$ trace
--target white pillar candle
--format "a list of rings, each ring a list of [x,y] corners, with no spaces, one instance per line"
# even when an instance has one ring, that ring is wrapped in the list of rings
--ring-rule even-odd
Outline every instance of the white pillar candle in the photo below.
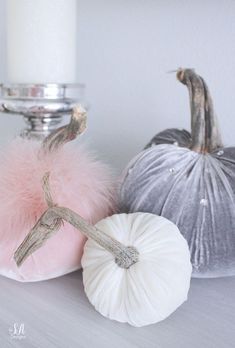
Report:
[[[76,82],[76,50],[77,0],[7,0],[7,51],[8,81],[12,83],[72,83]]]

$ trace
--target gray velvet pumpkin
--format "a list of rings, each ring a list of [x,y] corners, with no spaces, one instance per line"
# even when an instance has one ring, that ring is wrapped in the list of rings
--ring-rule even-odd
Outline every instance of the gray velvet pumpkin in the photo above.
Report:
[[[214,112],[211,98],[206,84],[203,79],[190,69],[180,69],[177,73],[178,80],[188,87],[190,99],[191,113],[191,134],[184,130],[168,129],[155,136],[142,152],[130,162],[123,175],[120,191],[119,203],[121,212],[150,212],[166,217],[175,223],[188,242],[191,254],[191,259],[193,266],[193,276],[198,277],[214,277],[235,275],[235,147],[223,147]]]

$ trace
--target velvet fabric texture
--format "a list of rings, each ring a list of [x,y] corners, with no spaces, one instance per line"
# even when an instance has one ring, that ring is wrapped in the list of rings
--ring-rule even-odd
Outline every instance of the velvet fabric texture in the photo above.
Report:
[[[153,146],[143,151],[133,159],[124,172],[119,198],[120,212],[149,212],[161,215],[173,221],[187,240],[189,244],[194,277],[213,277],[235,275],[235,155],[234,148],[225,148],[210,154],[201,154],[179,146],[171,144],[153,145]]]
[[[20,281],[37,281],[56,277],[80,268],[85,239],[83,235],[66,222],[57,234],[42,248],[29,257],[22,267],[18,268],[13,259],[14,252],[41,215],[47,208],[42,189],[42,178],[46,172],[50,170],[50,177],[53,199],[57,204],[68,207],[74,210],[87,220],[94,223],[110,214],[114,207],[114,182],[109,168],[94,157],[83,145],[69,144],[55,152],[44,157],[39,156],[40,143],[34,141],[17,138],[6,148],[2,150],[0,166],[0,274]]]
[[[192,267],[190,261],[190,255],[187,243],[173,223],[162,217],[145,213],[136,213],[132,214],[117,214],[102,220],[96,224],[97,228],[125,245],[134,247],[139,252],[138,261],[126,269],[118,266],[113,255],[93,240],[89,238],[85,245],[84,254],[82,258],[84,289],[90,301],[100,313],[110,319],[115,320],[139,327],[159,322],[174,312],[187,298],[190,282]]]

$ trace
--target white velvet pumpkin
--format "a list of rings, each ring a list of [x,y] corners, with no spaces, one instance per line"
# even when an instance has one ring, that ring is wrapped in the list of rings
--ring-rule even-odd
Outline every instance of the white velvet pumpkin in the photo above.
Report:
[[[113,255],[90,238],[86,243],[82,260],[84,288],[89,300],[101,315],[120,322],[126,322],[134,326],[142,326],[158,322],[166,318],[173,312],[186,300],[190,284],[191,270],[190,256],[187,243],[175,225],[165,218],[147,213],[135,213],[131,214],[117,214],[102,220],[96,224],[97,228],[127,246],[134,246],[139,253],[139,260],[128,269],[120,268],[115,262]]]

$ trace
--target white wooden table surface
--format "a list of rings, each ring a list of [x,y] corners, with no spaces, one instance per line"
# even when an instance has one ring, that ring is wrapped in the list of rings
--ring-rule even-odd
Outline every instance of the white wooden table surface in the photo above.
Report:
[[[170,317],[161,323],[141,328],[134,328],[128,325],[111,321],[102,317],[89,303],[84,293],[81,272],[75,272],[63,277],[48,281],[37,283],[19,283],[0,276],[0,348],[13,347],[34,348],[81,348],[169,348],[235,348],[235,277],[215,279],[193,279],[192,282],[188,301]],[[14,324],[16,329],[14,333]]]

